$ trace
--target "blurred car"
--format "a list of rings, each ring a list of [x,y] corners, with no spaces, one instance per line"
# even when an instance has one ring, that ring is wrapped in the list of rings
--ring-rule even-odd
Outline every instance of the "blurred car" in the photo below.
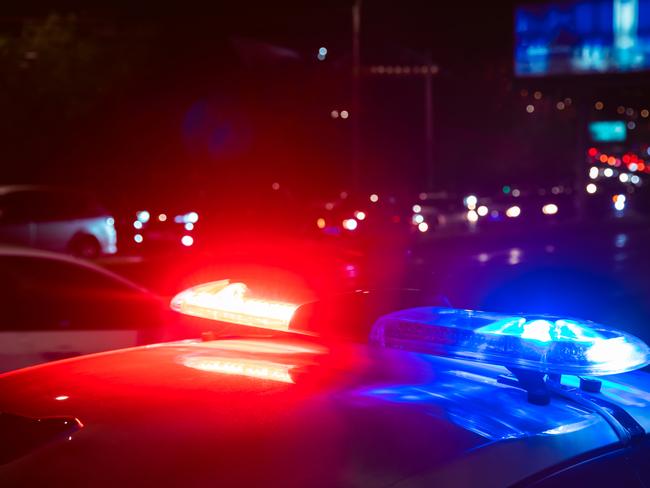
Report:
[[[649,480],[650,376],[632,370],[648,363],[649,347],[629,335],[592,324],[561,319],[494,316],[486,313],[425,307],[377,315],[354,312],[352,304],[373,294],[359,291],[352,300],[301,306],[249,296],[245,285],[220,282],[197,287],[176,296],[172,307],[186,314],[216,321],[214,334],[204,334],[203,340],[171,343],[88,356],[0,375],[0,421],[4,441],[0,449],[0,485],[5,486],[41,486],[54,480],[64,486],[83,486],[92,478],[94,486],[272,486],[295,487],[419,486],[543,487],[576,486],[646,486]],[[365,340],[345,340],[338,332],[349,333]],[[598,380],[591,375],[621,373]]]
[[[167,308],[156,296],[128,281],[95,265],[70,257],[43,251],[0,246],[0,317],[0,372],[48,361],[96,352],[145,344],[160,339],[168,314]]]
[[[101,255],[112,254],[117,252],[116,241],[115,221],[108,211],[100,205],[91,197],[82,193],[57,188],[34,186],[0,186],[0,243],[26,246],[58,252],[63,252],[86,258],[94,258]]]
[[[135,220],[130,217],[120,220],[120,249],[128,249],[140,253],[145,252],[151,254],[162,252],[175,251],[179,249],[192,247],[195,243],[196,235],[196,227],[199,220],[199,215],[196,211],[178,212],[151,212],[147,210],[135,211]]]

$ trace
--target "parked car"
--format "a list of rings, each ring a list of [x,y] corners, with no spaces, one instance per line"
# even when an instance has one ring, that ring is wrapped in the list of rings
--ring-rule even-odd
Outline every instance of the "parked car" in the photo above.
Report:
[[[90,196],[80,192],[50,187],[30,186],[0,186],[0,243],[26,246],[58,252],[69,253],[79,257],[92,258],[102,255],[117,253],[116,239],[115,222],[111,214]]]
[[[161,339],[168,312],[166,305],[154,295],[117,275],[90,263],[71,257],[43,251],[0,246],[0,358],[0,372],[48,361],[96,352],[145,344]]]

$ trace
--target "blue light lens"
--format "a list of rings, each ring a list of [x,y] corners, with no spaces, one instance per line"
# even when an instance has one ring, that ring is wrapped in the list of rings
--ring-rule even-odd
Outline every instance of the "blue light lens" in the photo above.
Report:
[[[632,335],[591,322],[547,316],[509,316],[477,311],[430,307],[424,307],[395,312],[382,317],[375,323],[371,332],[371,342],[386,347],[397,348],[460,359],[466,359],[547,373],[560,373],[582,375],[605,375],[621,373],[643,367],[650,362],[650,349],[644,342]]]

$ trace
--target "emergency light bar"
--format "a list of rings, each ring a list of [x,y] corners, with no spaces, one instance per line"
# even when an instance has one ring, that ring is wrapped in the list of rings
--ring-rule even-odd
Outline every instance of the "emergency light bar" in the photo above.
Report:
[[[184,314],[218,321],[263,328],[288,331],[290,320],[298,306],[293,304],[250,297],[248,287],[242,283],[231,283],[227,280],[222,280],[195,286],[180,293],[173,298],[170,305],[172,309]]]
[[[394,312],[379,318],[372,327],[370,341],[381,346],[408,350],[453,358],[496,364],[509,368],[528,370],[544,373],[600,376],[621,373],[641,368],[650,363],[650,348],[641,340],[630,334],[591,322],[547,316],[510,316],[478,311],[431,307],[423,307]]]

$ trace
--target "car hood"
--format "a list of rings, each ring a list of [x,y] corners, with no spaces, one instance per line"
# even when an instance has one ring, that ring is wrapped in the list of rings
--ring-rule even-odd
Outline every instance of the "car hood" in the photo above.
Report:
[[[30,368],[0,376],[0,411],[32,418],[56,417],[77,418],[83,428],[33,449],[0,466],[0,485],[40,485],[53,481],[70,486],[105,485],[203,486],[218,483],[228,486],[387,486],[429,473],[457,480],[463,465],[502,455],[516,461],[492,481],[466,478],[467,485],[480,480],[483,486],[511,483],[574,456],[619,442],[609,425],[595,413],[556,398],[548,407],[530,405],[521,390],[497,383],[496,378],[504,369],[397,351],[350,345],[334,347],[298,340],[248,338],[201,342],[184,341],[93,355]]]

